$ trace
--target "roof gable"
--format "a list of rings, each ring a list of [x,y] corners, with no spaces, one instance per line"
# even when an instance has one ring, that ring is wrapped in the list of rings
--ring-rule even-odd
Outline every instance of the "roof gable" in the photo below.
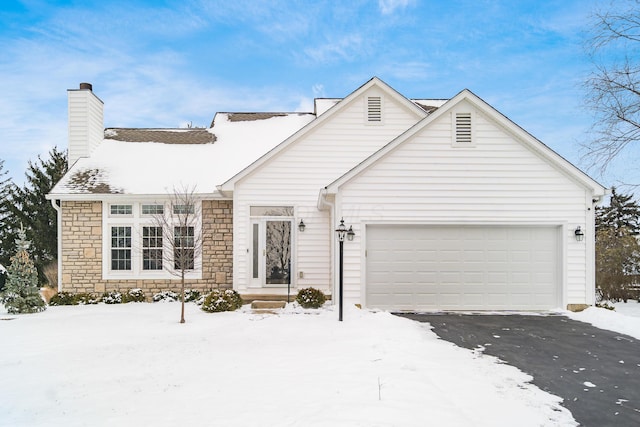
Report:
[[[477,109],[488,118],[496,123],[513,136],[521,143],[566,175],[583,186],[592,189],[595,195],[603,195],[607,189],[591,178],[578,168],[494,108],[469,90],[465,89],[459,93],[423,119],[414,126],[382,148],[339,178],[325,187],[327,193],[336,193],[339,187],[350,181],[408,140],[409,140],[443,116],[453,111],[459,106],[467,102]]]
[[[420,106],[405,97],[378,78],[374,77],[360,87],[320,115],[314,120],[288,138],[269,152],[265,154],[249,166],[218,187],[220,191],[227,192],[232,191],[235,183],[247,176],[274,157],[285,150],[292,144],[333,117],[370,89],[375,88],[385,95],[395,100],[405,107],[415,115],[417,119],[424,118],[428,113]]]

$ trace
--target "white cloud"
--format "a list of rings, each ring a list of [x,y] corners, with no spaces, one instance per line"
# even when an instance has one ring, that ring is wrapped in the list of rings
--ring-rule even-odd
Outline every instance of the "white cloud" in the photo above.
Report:
[[[384,15],[388,15],[394,13],[398,9],[405,9],[408,5],[412,3],[412,0],[378,0],[378,4],[380,11]]]

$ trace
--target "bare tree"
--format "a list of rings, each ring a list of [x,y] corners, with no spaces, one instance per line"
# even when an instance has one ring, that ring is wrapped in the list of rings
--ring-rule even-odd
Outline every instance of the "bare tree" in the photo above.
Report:
[[[185,285],[187,274],[197,268],[202,253],[201,206],[200,201],[195,194],[195,188],[182,187],[174,190],[168,210],[163,207],[154,213],[155,226],[143,227],[143,269],[159,269],[163,268],[181,279],[181,312],[180,323],[185,323],[184,309],[185,297]]]
[[[640,44],[640,0],[620,0],[611,2],[608,9],[596,11],[592,16],[592,22],[586,46],[595,67],[585,83],[587,93],[585,101],[587,106],[594,112],[595,120],[592,129],[593,138],[582,145],[585,149],[583,158],[593,168],[597,168],[603,174],[614,160],[633,145],[640,141],[640,64],[639,60]]]

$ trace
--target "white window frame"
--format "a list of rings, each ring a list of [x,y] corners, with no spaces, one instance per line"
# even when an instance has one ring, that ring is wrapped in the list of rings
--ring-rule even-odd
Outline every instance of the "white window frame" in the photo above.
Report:
[[[166,216],[172,207],[170,201],[119,200],[112,202],[103,200],[102,231],[102,280],[179,280],[178,276],[172,273],[171,266],[167,264],[173,261],[173,254],[171,248],[171,243],[166,241],[167,236],[163,236],[163,268],[159,270],[143,270],[143,226],[158,226],[155,220],[155,216],[151,214],[142,214],[142,205],[163,205],[163,211]],[[131,270],[111,270],[111,228],[119,226],[126,226],[131,227]],[[194,269],[186,271],[186,278],[192,280],[202,279],[202,250],[195,252]],[[117,214],[111,215],[111,205],[132,205],[132,214]],[[201,236],[202,230],[202,216],[193,223],[195,236]],[[196,201],[195,212],[202,213],[201,206],[201,201]]]

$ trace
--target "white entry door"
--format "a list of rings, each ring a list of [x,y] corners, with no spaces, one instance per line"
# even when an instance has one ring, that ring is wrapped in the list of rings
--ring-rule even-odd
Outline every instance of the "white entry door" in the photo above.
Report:
[[[285,287],[291,284],[292,238],[293,220],[284,218],[260,218],[252,221],[252,239],[251,262],[252,285],[260,287]]]
[[[384,309],[412,311],[431,310],[545,310],[560,307],[560,251],[559,246],[560,226],[474,226],[376,225],[367,227],[366,234],[367,245],[366,272],[366,306]]]

